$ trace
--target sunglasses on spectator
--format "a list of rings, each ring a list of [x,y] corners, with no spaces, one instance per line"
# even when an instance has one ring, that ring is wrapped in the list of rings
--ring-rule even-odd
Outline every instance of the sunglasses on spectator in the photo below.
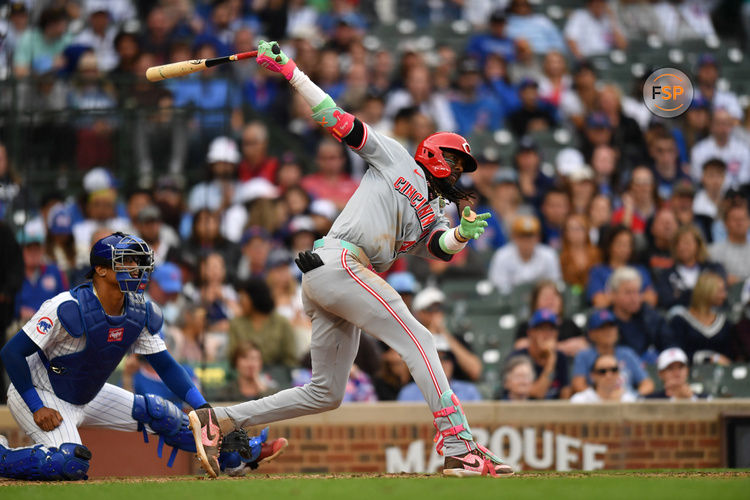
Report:
[[[617,366],[614,366],[610,367],[598,368],[593,370],[596,374],[600,375],[604,375],[609,372],[610,373],[615,374],[619,372],[619,367]]]

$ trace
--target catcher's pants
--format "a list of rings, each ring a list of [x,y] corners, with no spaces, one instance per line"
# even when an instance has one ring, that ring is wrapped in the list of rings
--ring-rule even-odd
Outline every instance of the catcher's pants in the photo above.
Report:
[[[323,247],[316,250],[325,264],[302,275],[302,288],[305,310],[312,320],[312,341],[311,345],[312,381],[304,386],[285,390],[271,396],[225,408],[215,408],[217,417],[231,417],[240,427],[259,425],[308,414],[317,413],[337,408],[342,401],[351,367],[357,353],[361,329],[382,340],[402,356],[433,413],[441,408],[439,400],[442,393],[450,389],[435,348],[433,336],[409,311],[397,292],[381,278],[367,268],[367,257],[358,252],[345,249],[338,240],[326,239]],[[460,455],[471,449],[470,444],[451,435],[444,442],[446,455]],[[441,430],[452,427],[446,417],[436,419]]]
[[[136,431],[138,423],[132,416],[132,410],[134,402],[134,394],[111,384],[105,384],[102,389],[93,400],[84,405],[74,405],[59,398],[53,393],[40,388],[36,389],[45,407],[57,410],[63,418],[62,423],[56,428],[48,432],[41,429],[35,422],[32,414],[15,387],[11,384],[8,390],[8,405],[12,415],[19,425],[31,438],[35,444],[42,444],[48,447],[57,447],[63,443],[73,443],[82,444],[78,430],[78,426],[101,427],[123,431]]]

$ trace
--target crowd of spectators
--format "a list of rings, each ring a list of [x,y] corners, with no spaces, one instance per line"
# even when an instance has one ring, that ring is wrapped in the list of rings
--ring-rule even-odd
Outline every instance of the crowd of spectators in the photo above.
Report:
[[[710,13],[723,2],[584,0],[557,25],[529,0],[365,2],[354,0],[278,1],[207,0],[19,0],[5,4],[0,25],[0,84],[13,89],[14,101],[0,100],[10,114],[30,118],[0,123],[0,231],[0,328],[11,336],[45,300],[84,280],[91,243],[115,230],[139,235],[155,250],[156,267],[146,295],[163,309],[168,347],[213,398],[253,399],[310,379],[310,322],[304,311],[294,255],[324,235],[357,186],[368,165],[319,129],[304,102],[280,79],[251,62],[226,65],[156,85],[144,80],[145,67],[252,50],[260,38],[281,40],[286,52],[338,103],[378,131],[390,135],[412,152],[420,139],[437,130],[457,131],[476,144],[477,171],[461,178],[476,210],[492,213],[487,232],[448,264],[402,257],[384,276],[433,335],[446,373],[461,400],[571,398],[573,402],[630,401],[645,397],[698,398],[688,382],[688,366],[704,363],[723,365],[750,360],[750,114],[738,95],[718,83],[723,67],[713,54],[692,54],[695,97],[686,114],[666,121],[650,114],[627,82],[609,80],[591,61],[651,35],[671,44],[718,37]],[[453,279],[487,280],[503,298],[533,287],[530,302],[517,311],[516,341],[502,347],[498,387],[485,391],[483,355],[463,332],[451,298],[440,289]],[[419,400],[421,396],[399,355],[364,332],[344,401]],[[471,27],[460,48],[439,42],[430,51],[369,40],[379,27],[393,22],[401,9],[409,10],[418,29],[461,18]],[[35,167],[77,173],[83,179],[79,195],[35,188]],[[123,366],[121,384],[155,392],[158,376],[135,357]],[[573,140],[550,157],[539,136],[564,130]],[[563,303],[563,294],[577,298],[586,321],[575,321]],[[40,144],[14,152],[13,130]],[[513,150],[504,158],[500,145],[485,140],[507,133]],[[457,207],[449,207],[447,214],[457,222]]]

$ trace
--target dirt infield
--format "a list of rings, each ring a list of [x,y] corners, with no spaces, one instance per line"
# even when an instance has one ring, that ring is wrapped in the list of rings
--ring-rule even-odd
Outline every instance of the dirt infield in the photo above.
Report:
[[[707,470],[605,471],[584,472],[580,471],[560,472],[532,471],[522,471],[515,474],[510,480],[570,478],[584,478],[588,477],[605,478],[609,477],[616,478],[642,478],[737,479],[750,479],[750,470]],[[221,476],[217,481],[236,481],[253,480],[270,481],[282,479],[344,479],[367,478],[408,479],[430,479],[441,478],[441,474],[405,474],[365,473],[348,473],[330,474],[312,473],[310,474],[249,474],[242,478],[235,478],[227,476]],[[208,477],[194,476],[171,476],[167,477],[118,477],[98,478],[74,483],[61,481],[56,482],[23,481],[0,478],[0,487],[5,486],[35,485],[42,484],[121,484],[150,482],[155,483],[209,481]]]

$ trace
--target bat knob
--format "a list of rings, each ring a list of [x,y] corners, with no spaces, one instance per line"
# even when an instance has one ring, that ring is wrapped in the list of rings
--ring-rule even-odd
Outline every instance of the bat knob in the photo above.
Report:
[[[272,47],[272,53],[276,54],[280,54],[281,51],[279,46],[277,45],[279,44],[274,44]]]

